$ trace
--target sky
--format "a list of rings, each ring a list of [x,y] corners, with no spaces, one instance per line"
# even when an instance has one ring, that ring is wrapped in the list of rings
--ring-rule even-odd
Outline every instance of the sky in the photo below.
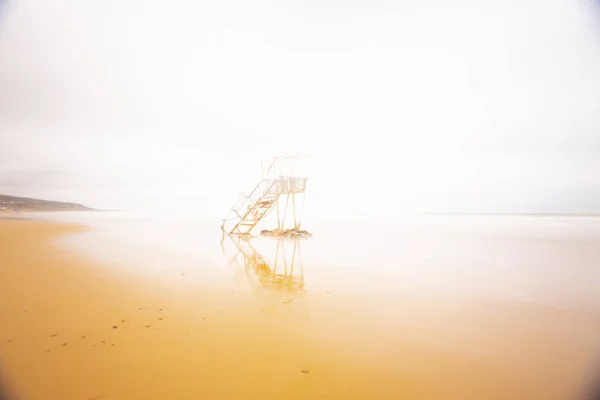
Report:
[[[413,212],[483,212],[600,213],[600,6],[590,0],[427,1],[405,0],[210,1],[106,0],[6,0],[0,10],[0,193],[85,203],[90,207],[135,210],[190,210],[206,216],[225,216],[238,191],[259,180],[261,160],[280,154],[303,153],[312,155],[305,213],[318,217],[375,219]]]

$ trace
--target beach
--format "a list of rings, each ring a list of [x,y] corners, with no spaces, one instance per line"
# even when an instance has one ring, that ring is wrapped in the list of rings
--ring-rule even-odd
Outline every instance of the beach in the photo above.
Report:
[[[497,260],[501,272],[491,272],[492,280],[483,269],[436,270],[461,260],[437,248],[428,252],[416,245],[451,243],[446,235],[435,239],[427,232],[405,237],[414,250],[397,251],[389,263],[414,266],[396,274],[374,262],[370,269],[358,255],[347,258],[354,262],[336,264],[335,257],[347,245],[330,243],[331,253],[324,252],[318,238],[302,243],[304,260],[291,264],[299,250],[287,242],[287,259],[274,273],[266,261],[273,252],[259,250],[261,243],[272,248],[274,242],[257,242],[254,250],[235,247],[245,245],[228,241],[233,253],[217,253],[218,229],[214,242],[202,241],[197,244],[206,254],[200,260],[183,248],[178,256],[152,245],[141,251],[132,244],[121,248],[99,239],[88,225],[39,220],[0,220],[0,371],[5,388],[16,399],[365,399],[566,399],[578,394],[593,378],[593,368],[600,360],[600,310],[590,280],[597,257],[596,239],[511,238],[487,238],[486,257]],[[523,281],[507,265],[522,261],[535,266],[522,273],[535,276],[540,270],[559,276],[546,254],[558,265],[576,255],[568,276],[579,275],[579,279],[556,278],[570,291],[561,293],[541,275],[538,284],[522,290],[514,283]],[[376,260],[377,245],[372,244],[359,253]],[[164,232],[163,241],[179,242],[176,234]],[[540,301],[520,299],[521,292],[538,296]],[[73,246],[77,241],[88,243],[89,248]],[[510,248],[515,258],[501,256]],[[481,292],[507,295],[482,296]]]

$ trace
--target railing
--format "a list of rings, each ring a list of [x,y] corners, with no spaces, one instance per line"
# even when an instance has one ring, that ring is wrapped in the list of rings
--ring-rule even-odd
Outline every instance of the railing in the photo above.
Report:
[[[249,195],[246,195],[242,193],[239,195],[237,201],[231,209],[239,215],[238,211],[242,210],[246,213],[245,209],[252,207],[263,195],[268,194],[279,194],[278,185],[278,180],[272,179],[266,179],[259,182]],[[243,207],[246,205],[247,203],[247,207]]]
[[[279,179],[279,187],[280,193],[296,193],[305,191],[306,187],[307,178],[301,177],[285,177],[281,176]]]
[[[263,194],[279,194],[280,192],[280,184],[278,179],[265,179],[261,182],[263,189]]]
[[[301,177],[288,177],[282,176],[277,179],[264,179],[258,183],[258,184],[248,196],[243,193],[239,194],[237,199],[232,208],[233,211],[237,213],[245,208],[250,207],[258,201],[262,197],[267,194],[272,195],[276,195],[288,193],[297,193],[305,191],[306,187],[307,178]]]
[[[246,202],[250,202],[249,207],[256,202],[263,196],[268,194],[271,195],[276,195],[288,193],[297,193],[305,191],[306,187],[307,178],[299,177],[279,177],[279,179],[264,179],[257,185],[249,195],[240,194],[233,208],[236,212],[243,208]]]

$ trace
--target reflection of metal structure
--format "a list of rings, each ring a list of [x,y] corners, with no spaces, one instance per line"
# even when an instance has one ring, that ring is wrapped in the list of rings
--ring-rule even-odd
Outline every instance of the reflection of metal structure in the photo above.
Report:
[[[276,240],[276,247],[273,262],[269,262],[263,255],[258,252],[247,238],[229,236],[230,240],[235,246],[236,253],[229,261],[230,265],[237,263],[240,255],[242,256],[244,269],[252,281],[256,283],[265,289],[285,292],[289,294],[300,294],[304,293],[304,275],[303,266],[300,249],[300,239],[288,240]],[[227,252],[224,245],[225,238],[222,239],[221,244],[223,251]],[[290,247],[292,247],[290,256]]]
[[[274,209],[277,213],[277,229],[271,232],[300,232],[302,207],[298,213],[297,206],[297,196],[302,196],[302,204],[305,197],[307,178],[303,176],[297,175],[297,161],[307,158],[304,156],[290,156],[286,157],[276,157],[262,162],[261,167],[262,176],[260,181],[248,195],[241,193],[231,209],[229,214],[223,221],[222,228],[225,235],[245,236],[249,235],[256,225]],[[293,228],[285,228],[290,198],[291,203],[293,222]]]

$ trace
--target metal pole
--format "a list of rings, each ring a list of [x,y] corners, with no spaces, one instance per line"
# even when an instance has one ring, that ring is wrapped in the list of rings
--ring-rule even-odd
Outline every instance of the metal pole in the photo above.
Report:
[[[284,264],[284,275],[287,275],[287,262],[285,254],[286,254],[285,247],[285,243],[281,242],[282,247],[283,260]],[[281,239],[277,239],[279,240],[281,241]]]
[[[293,210],[294,222],[294,229],[296,229],[298,228],[297,224],[296,215],[295,196],[295,193],[292,193]]]
[[[276,272],[278,259],[278,255],[280,246],[280,241],[277,241],[277,245],[275,259],[273,273],[275,274]]]
[[[276,203],[277,211],[277,229],[280,230],[281,228],[280,214],[279,199],[279,195],[276,200],[277,204]]]
[[[291,270],[290,275],[293,275],[294,265],[296,254],[297,244],[298,240],[295,240],[294,243],[293,251],[292,255]]]
[[[286,199],[286,203],[284,213],[282,224],[281,230],[282,229],[284,229],[285,221],[287,215],[287,211],[289,202],[289,194],[288,192]]]

